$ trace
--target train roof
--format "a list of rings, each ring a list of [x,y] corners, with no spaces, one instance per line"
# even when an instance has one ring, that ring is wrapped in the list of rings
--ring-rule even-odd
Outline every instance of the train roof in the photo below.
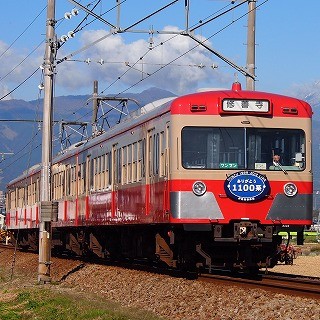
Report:
[[[74,144],[64,150],[54,157],[55,161],[59,161],[74,154],[74,153],[100,143],[107,138],[114,136],[149,119],[151,119],[168,112],[172,114],[191,114],[195,112],[204,112],[204,114],[227,114],[221,108],[222,102],[226,100],[243,101],[248,100],[256,101],[265,100],[270,102],[272,110],[264,114],[254,114],[260,116],[268,116],[312,118],[312,110],[310,105],[304,101],[299,99],[282,95],[264,92],[242,90],[240,83],[235,82],[232,86],[231,90],[223,89],[208,89],[178,97],[172,97],[160,99],[150,103],[130,113],[128,116],[124,117],[120,123],[112,127],[98,136],[91,137],[88,139]],[[9,186],[41,170],[41,164],[37,164],[25,171],[17,178],[9,182]]]
[[[223,109],[223,101],[250,101],[258,103],[260,101],[267,101],[269,105],[268,112],[261,112],[261,113],[249,111],[248,113],[258,116],[290,117],[307,118],[311,118],[313,113],[310,105],[306,102],[300,99],[278,94],[258,91],[249,91],[241,89],[241,84],[236,82],[232,86],[231,90],[221,89],[223,90],[213,90],[203,91],[182,96],[177,98],[172,102],[171,109],[171,114],[189,114],[201,111],[206,114],[227,115],[236,114],[236,113],[226,112]],[[239,113],[244,114],[247,113],[243,108]]]
[[[177,97],[169,97],[154,101],[132,112],[127,116],[122,119],[120,123],[110,128],[106,131],[100,134],[99,136],[91,137],[88,139],[74,144],[60,152],[55,159],[59,161],[60,159],[65,158],[66,154],[71,154],[75,149],[79,150],[83,148],[87,148],[93,145],[98,144],[102,141],[108,138],[121,133],[131,127],[134,127],[140,123],[146,120],[160,115],[170,111],[170,107],[172,102]]]
[[[132,112],[127,116],[123,118],[120,123],[110,128],[98,136],[87,138],[89,139],[75,143],[69,147],[60,152],[54,156],[54,162],[59,161],[81,150],[92,146],[93,145],[98,144],[102,141],[110,137],[118,134],[122,132],[128,128],[128,126],[134,126],[143,121],[150,118],[155,117],[161,114],[169,111],[171,103],[176,97],[167,97],[169,98],[164,98],[151,102]],[[16,178],[10,181],[8,185],[14,184],[41,170],[41,163],[38,163],[26,170],[20,175]]]

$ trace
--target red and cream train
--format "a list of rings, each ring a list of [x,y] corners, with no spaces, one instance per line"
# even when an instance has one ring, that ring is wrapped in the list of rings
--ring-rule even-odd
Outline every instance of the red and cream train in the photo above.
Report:
[[[140,258],[161,261],[170,266],[185,269],[221,267],[256,270],[262,267],[272,267],[277,263],[279,248],[282,241],[279,231],[296,231],[299,244],[303,241],[303,228],[312,223],[311,114],[311,108],[306,102],[293,98],[269,93],[241,90],[240,83],[234,83],[231,90],[210,91],[194,93],[176,98],[166,98],[147,105],[129,116],[117,125],[100,135],[70,147],[54,158],[52,165],[52,200],[58,203],[58,215],[52,223],[52,250],[72,252],[81,255],[93,254],[102,257]],[[37,250],[40,213],[40,164],[9,183],[7,193],[7,228],[12,231],[21,247]]]

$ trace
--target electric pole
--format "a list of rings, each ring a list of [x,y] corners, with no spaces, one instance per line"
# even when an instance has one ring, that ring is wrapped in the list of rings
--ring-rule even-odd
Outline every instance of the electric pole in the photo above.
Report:
[[[256,9],[256,0],[248,0],[249,7],[248,12],[248,19],[247,42],[247,62],[246,66],[248,74],[255,76],[255,31]],[[254,78],[247,75],[246,78],[246,89],[249,90],[255,90],[255,82]]]
[[[52,202],[51,187],[51,173],[52,151],[52,131],[53,97],[53,81],[55,70],[54,71],[55,65],[54,64],[56,47],[55,30],[55,0],[47,0],[46,42],[45,53],[43,68],[44,66],[44,97],[43,116],[42,139],[42,160],[40,184],[40,201],[41,205],[40,212],[39,235],[39,255],[38,278],[38,283],[46,283],[51,281],[51,240],[51,223],[54,211],[57,209],[55,204]]]

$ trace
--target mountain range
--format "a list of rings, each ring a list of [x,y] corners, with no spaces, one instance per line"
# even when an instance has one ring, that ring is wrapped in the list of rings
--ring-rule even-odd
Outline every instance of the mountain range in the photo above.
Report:
[[[0,101],[0,157],[0,190],[5,190],[7,183],[32,165],[41,161],[41,134],[43,99],[30,101],[18,100],[12,100]],[[92,95],[68,95],[54,98],[54,153],[60,151],[62,146],[61,143],[65,146],[78,140],[85,135],[91,136],[91,132],[87,132],[91,126],[87,126],[87,130],[83,130],[83,125],[79,131],[79,122],[86,124],[91,124],[92,118]],[[139,93],[128,93],[124,96],[129,99],[126,107],[123,101],[106,102],[102,104],[102,108],[108,117],[100,117],[100,123],[104,122],[104,125],[111,126],[119,121],[121,116],[125,113],[130,112],[146,104],[159,99],[169,97],[176,96],[174,93],[164,90],[156,88],[151,88]],[[314,183],[314,190],[320,190],[320,104],[315,95],[311,95],[308,100],[314,110],[313,125],[313,161]],[[61,127],[61,120],[66,123],[73,122],[73,125],[67,126]],[[122,112],[110,112],[113,108],[117,108]],[[138,105],[133,101],[139,101]],[[114,97],[117,95],[109,95]]]

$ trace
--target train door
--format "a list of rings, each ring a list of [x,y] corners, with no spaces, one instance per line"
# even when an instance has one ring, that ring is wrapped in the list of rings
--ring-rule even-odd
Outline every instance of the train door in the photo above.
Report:
[[[164,133],[163,144],[161,147],[162,152],[161,153],[161,157],[163,157],[163,161],[161,161],[163,168],[162,170],[164,178],[164,200],[163,209],[165,214],[168,214],[170,207],[170,185],[169,180],[170,180],[169,176],[170,172],[170,149],[169,145],[170,129],[170,124],[168,123],[167,122]]]
[[[161,192],[159,192],[159,164],[160,160],[159,149],[159,143],[160,139],[159,137],[159,133],[156,132],[155,128],[148,131],[147,140],[147,150],[146,173],[147,171],[146,180],[146,202],[148,210],[147,209],[146,215],[150,214],[154,215],[159,212],[162,200]]]
[[[155,128],[151,128],[153,129],[148,130],[147,134],[146,149],[146,159],[145,163],[146,169],[146,177],[145,181],[146,191],[146,215],[148,215],[153,212],[153,208],[154,194],[153,196],[154,177],[153,173],[154,167],[153,157],[154,139]]]

